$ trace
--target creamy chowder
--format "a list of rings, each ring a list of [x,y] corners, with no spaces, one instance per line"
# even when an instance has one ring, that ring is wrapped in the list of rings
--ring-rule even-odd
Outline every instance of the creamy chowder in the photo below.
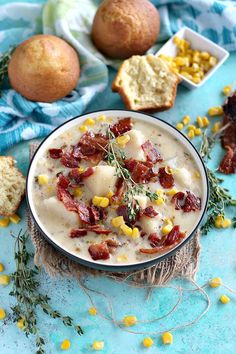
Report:
[[[202,179],[195,162],[182,143],[166,131],[151,123],[128,118],[111,118],[104,116],[89,118],[58,136],[53,141],[37,162],[32,190],[33,202],[38,218],[51,238],[60,246],[67,251],[85,259],[107,264],[128,264],[141,262],[165,253],[181,242],[192,232],[201,213]]]

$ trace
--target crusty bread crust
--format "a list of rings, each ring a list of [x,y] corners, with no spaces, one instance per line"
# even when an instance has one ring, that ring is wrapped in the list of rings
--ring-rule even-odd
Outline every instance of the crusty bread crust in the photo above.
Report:
[[[1,161],[5,160],[6,158],[9,164],[9,168],[12,170],[12,174],[14,170],[14,175],[17,175],[18,177],[18,187],[23,190],[20,194],[14,205],[12,204],[10,213],[6,208],[4,208],[4,205],[0,205],[0,215],[4,216],[9,217],[15,214],[20,204],[24,197],[25,193],[25,188],[22,188],[23,181],[25,186],[25,178],[23,175],[15,165],[15,162],[14,157],[10,156],[0,156],[0,166],[1,168]],[[0,175],[4,173],[3,172],[0,168]],[[2,200],[4,196],[1,196]]]
[[[171,68],[169,68],[170,72],[176,76],[176,81],[172,88],[172,91],[171,98],[168,103],[169,104],[164,104],[160,105],[156,103],[155,105],[150,105],[146,104],[137,108],[133,103],[130,98],[129,93],[128,91],[124,89],[124,87],[119,85],[120,79],[121,81],[122,74],[125,69],[126,64],[125,60],[121,65],[112,83],[112,91],[114,92],[118,92],[120,95],[127,109],[133,110],[144,111],[152,111],[159,112],[167,110],[173,107],[175,100],[177,91],[177,87],[180,82],[181,82],[181,78],[173,72]]]

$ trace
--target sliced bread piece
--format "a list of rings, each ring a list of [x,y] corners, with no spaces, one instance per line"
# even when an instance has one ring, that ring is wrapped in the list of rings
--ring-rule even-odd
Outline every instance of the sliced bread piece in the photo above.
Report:
[[[17,168],[14,161],[13,157],[9,156],[0,156],[0,215],[9,216],[13,215],[18,208],[20,203],[23,198],[25,191],[25,179],[22,174]]]
[[[156,56],[150,54],[145,56],[133,56],[123,62],[112,84],[112,90],[118,92],[121,96],[127,108],[134,110],[152,110],[161,111],[169,109],[173,106],[175,100],[177,87],[178,84],[181,80],[178,75],[174,73],[165,61]]]

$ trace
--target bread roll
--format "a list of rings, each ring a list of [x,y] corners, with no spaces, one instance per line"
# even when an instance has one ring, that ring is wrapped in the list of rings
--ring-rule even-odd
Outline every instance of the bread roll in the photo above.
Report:
[[[112,84],[112,90],[119,93],[128,109],[137,110],[148,110],[163,111],[171,108],[174,104],[176,95],[177,85],[181,80],[178,75],[174,73],[168,64],[163,60],[156,56],[151,54],[144,56],[133,56],[123,62]]]
[[[14,52],[9,63],[8,70],[8,74],[11,86],[23,96],[32,101],[48,102],[52,102],[62,98],[69,94],[76,86],[78,81],[80,72],[79,59],[76,51],[65,41],[53,35],[35,35],[19,45]]]
[[[12,156],[0,156],[0,215],[8,216],[12,216],[18,208],[22,199],[23,199],[25,192],[25,179],[22,174],[15,165],[15,162]]]
[[[96,47],[104,54],[112,58],[127,58],[133,55],[138,54],[143,55],[154,43],[159,35],[160,23],[159,14],[156,8],[147,0],[104,0],[98,9],[94,19],[92,30],[92,38]]]

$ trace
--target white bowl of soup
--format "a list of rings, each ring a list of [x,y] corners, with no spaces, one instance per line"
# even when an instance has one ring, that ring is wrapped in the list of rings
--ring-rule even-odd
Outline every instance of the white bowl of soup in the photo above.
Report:
[[[90,113],[74,118],[54,130],[39,146],[30,164],[27,180],[27,198],[30,210],[35,222],[43,235],[55,247],[72,259],[82,264],[93,268],[114,271],[123,271],[148,267],[175,252],[194,235],[202,220],[206,209],[209,189],[206,169],[196,149],[186,137],[167,122],[143,113],[123,110],[109,110]]]

